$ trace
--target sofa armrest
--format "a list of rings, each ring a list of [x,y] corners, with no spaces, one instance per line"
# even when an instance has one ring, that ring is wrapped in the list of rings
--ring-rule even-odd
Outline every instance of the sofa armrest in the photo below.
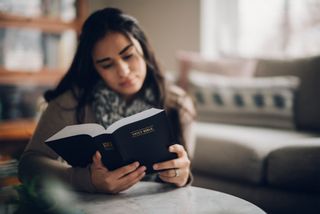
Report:
[[[283,147],[275,150],[270,153],[267,160],[267,182],[272,186],[288,189],[309,192],[320,192],[320,138],[313,138],[311,139],[307,139],[299,140],[299,145],[292,145]]]

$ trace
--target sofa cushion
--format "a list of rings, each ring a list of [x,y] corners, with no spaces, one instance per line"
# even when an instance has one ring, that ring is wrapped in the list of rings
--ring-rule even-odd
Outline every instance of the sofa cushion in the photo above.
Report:
[[[186,74],[192,70],[198,70],[207,73],[211,73],[223,75],[228,76],[246,77],[253,76],[255,71],[257,61],[255,59],[241,58],[229,58],[225,57],[212,59],[213,58],[207,58],[198,53],[192,52],[179,52],[177,57],[180,65],[180,74],[179,72],[180,77]]]
[[[299,91],[297,95],[297,105],[296,109],[297,121],[298,128],[303,129],[316,130],[320,130],[320,98],[320,56],[315,57],[305,58],[300,59],[290,60],[268,60],[266,59],[258,61],[255,75],[259,77],[266,76],[272,76],[293,75],[299,77],[300,81],[300,87]]]
[[[189,85],[188,84],[188,76],[191,70],[198,70],[207,73],[211,73],[223,75],[228,76],[245,77],[249,77],[254,75],[256,64],[256,60],[240,58],[217,58],[213,59],[202,56],[198,53],[190,52],[179,52],[178,56],[179,70],[177,82],[181,87],[187,90]]]
[[[295,93],[298,87],[299,83],[298,77],[290,76],[274,77],[250,78],[229,77],[213,74],[206,74],[195,71],[190,73],[189,78],[190,86],[189,91],[195,99],[199,118],[201,121],[248,125],[257,126],[264,126],[286,128],[295,128],[293,108],[294,106]]]
[[[286,146],[275,150],[270,153],[267,164],[267,180],[269,185],[277,187],[284,188],[301,191],[316,192],[320,192],[320,147],[320,138],[312,138],[314,139],[297,140],[291,145]]]
[[[305,133],[301,133],[289,130],[279,130],[267,128],[250,127],[244,126],[232,125],[213,123],[207,123],[197,122],[195,125],[195,131],[197,138],[194,157],[192,164],[194,170],[214,176],[218,176],[233,179],[259,184],[265,182],[266,176],[266,159],[270,152],[283,147],[294,144],[297,139],[301,139],[310,138],[315,135]]]

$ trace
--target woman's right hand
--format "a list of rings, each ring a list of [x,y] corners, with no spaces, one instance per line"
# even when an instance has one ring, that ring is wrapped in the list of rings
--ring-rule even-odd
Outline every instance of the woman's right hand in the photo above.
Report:
[[[126,166],[124,166],[110,172],[103,164],[101,160],[101,155],[98,150],[93,157],[93,162],[90,167],[91,171],[91,176],[92,182],[98,192],[109,193],[115,194],[125,190],[129,188],[141,180],[145,175],[146,166],[139,166],[139,162],[135,162]]]

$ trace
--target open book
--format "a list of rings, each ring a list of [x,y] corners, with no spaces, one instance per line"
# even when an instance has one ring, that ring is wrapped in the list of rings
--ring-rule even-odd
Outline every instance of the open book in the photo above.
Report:
[[[146,174],[154,172],[152,164],[176,158],[176,154],[168,151],[169,146],[176,143],[176,139],[173,133],[165,111],[161,109],[152,108],[119,120],[112,124],[106,129],[99,124],[91,123],[67,126],[46,140],[45,143],[55,151],[59,155],[71,165],[75,167],[84,167],[92,162],[92,157],[98,149],[102,156],[102,161],[109,170],[113,170],[120,167],[131,163],[135,161],[139,161],[141,165],[147,166]]]

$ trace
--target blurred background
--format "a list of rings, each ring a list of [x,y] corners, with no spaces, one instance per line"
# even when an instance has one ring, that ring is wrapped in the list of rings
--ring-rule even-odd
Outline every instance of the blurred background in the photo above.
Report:
[[[0,0],[0,187],[19,183],[16,177],[17,160],[34,131],[39,115],[45,106],[42,96],[44,91],[55,86],[67,70],[72,60],[83,21],[94,11],[106,7],[116,7],[137,18],[148,37],[162,67],[172,79],[184,87],[187,80],[186,74],[191,64],[201,64],[220,74],[245,75],[253,74],[255,63],[251,63],[250,59],[267,59],[286,60],[318,56],[320,52],[320,0],[167,0],[27,0]],[[300,72],[308,66],[313,73],[307,77],[314,80],[319,69],[311,59],[309,64],[285,65],[287,75],[294,68],[300,69],[296,75],[302,80],[301,85],[313,87],[303,91],[309,93],[301,100],[301,106],[311,107],[304,112],[316,113],[316,116],[298,113],[299,120],[308,127],[320,129],[320,116],[314,102],[318,83],[310,83]],[[295,127],[295,93],[298,85],[286,79],[285,93],[291,95],[280,99],[281,103],[285,103],[285,99],[289,100],[287,107],[288,118],[285,118],[291,127]],[[223,93],[214,96],[216,103],[204,108],[208,112],[220,115],[222,110],[228,110],[225,106],[219,107]],[[256,101],[260,106],[251,106],[245,113],[269,112],[265,109],[259,110],[264,97],[258,96]],[[237,95],[229,110],[237,113],[235,109],[241,112],[242,98]],[[278,113],[274,117],[284,114],[274,105],[270,111]],[[268,80],[266,95],[269,96],[273,80]],[[193,98],[200,104],[204,100],[200,93]],[[222,120],[228,123],[234,123],[234,117]],[[237,59],[225,64],[221,59]],[[255,92],[261,89],[260,84],[258,89],[249,89]],[[283,69],[282,64],[279,68],[280,74]],[[261,126],[263,121],[258,117]],[[238,59],[246,59],[240,63]],[[211,93],[207,98],[213,98]],[[312,101],[307,106],[306,101]],[[309,123],[309,119],[316,120]],[[224,113],[230,117],[229,112]],[[234,106],[238,102],[239,107]]]
[[[55,1],[45,0],[32,0],[28,1],[10,0],[0,0],[0,69],[1,85],[0,120],[20,118],[27,118],[35,116],[35,107],[31,105],[37,103],[34,99],[46,89],[53,86],[61,77],[68,67],[72,59],[82,21],[93,11],[107,6],[119,8],[137,18],[147,35],[163,68],[176,76],[179,69],[177,54],[182,51],[195,52],[207,57],[216,58],[223,56],[234,57],[286,57],[315,55],[319,53],[320,45],[320,19],[319,15],[320,2],[316,0],[271,0],[267,2],[260,0],[164,0],[160,1],[152,0],[94,0],[90,1],[62,0]],[[21,82],[19,78],[23,79],[23,89],[13,87],[12,83]],[[5,95],[9,93],[13,95],[8,99]],[[22,110],[17,110],[16,106],[20,106]],[[35,97],[29,95],[36,92]],[[21,95],[21,90],[27,92]],[[45,75],[35,75],[40,73]]]
[[[320,5],[320,1],[316,0],[271,0],[267,1],[259,0],[252,1],[248,0],[165,0],[161,1],[151,0],[136,0],[132,1],[128,0],[90,1],[91,7],[91,11],[106,6],[118,7],[137,18],[143,26],[153,45],[156,53],[163,65],[169,70],[177,70],[176,53],[182,50],[199,52],[203,55],[210,57],[228,56],[251,57],[276,57],[280,56],[285,57],[313,55],[320,53],[320,19],[319,15]]]

